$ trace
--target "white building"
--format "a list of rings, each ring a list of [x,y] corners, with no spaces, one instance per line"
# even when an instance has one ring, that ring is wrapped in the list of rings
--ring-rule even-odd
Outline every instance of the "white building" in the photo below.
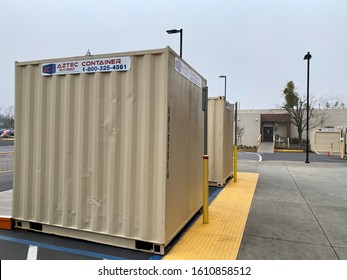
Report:
[[[277,135],[281,137],[285,137],[294,138],[298,137],[297,129],[290,121],[290,116],[285,110],[275,109],[261,109],[257,110],[238,110],[237,124],[239,128],[244,128],[243,134],[238,140],[238,145],[255,146],[260,142],[269,142],[273,141],[273,136]],[[325,110],[321,109],[317,109],[319,115],[325,114],[324,122],[320,127],[347,127],[347,109],[331,109]],[[310,130],[310,139],[312,134],[319,127],[314,128]],[[306,131],[304,131],[302,137],[304,140],[306,137]],[[312,119],[309,123],[315,123],[316,120]]]

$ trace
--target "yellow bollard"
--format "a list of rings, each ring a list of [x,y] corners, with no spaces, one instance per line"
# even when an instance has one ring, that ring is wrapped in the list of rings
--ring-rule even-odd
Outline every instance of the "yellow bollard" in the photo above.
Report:
[[[208,224],[208,206],[209,208],[208,201],[209,195],[208,176],[208,155],[204,155],[203,158],[203,222],[204,224]]]
[[[233,176],[234,178],[234,182],[237,182],[237,147],[238,146],[234,145],[234,176]]]

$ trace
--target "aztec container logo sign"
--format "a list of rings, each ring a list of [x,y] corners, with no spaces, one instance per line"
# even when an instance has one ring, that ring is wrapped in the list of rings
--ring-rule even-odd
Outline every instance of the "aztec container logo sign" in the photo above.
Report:
[[[131,69],[131,57],[127,56],[128,57],[118,57],[104,58],[83,60],[69,61],[52,63],[46,64],[42,64],[41,69],[41,75],[44,76],[61,75],[72,74],[91,73],[89,74],[100,72],[116,72],[127,71]]]

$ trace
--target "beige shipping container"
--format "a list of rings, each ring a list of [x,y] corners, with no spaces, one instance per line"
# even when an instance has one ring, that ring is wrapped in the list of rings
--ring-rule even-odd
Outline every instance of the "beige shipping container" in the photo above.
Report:
[[[313,134],[313,143],[311,143],[311,149],[317,152],[322,153],[340,153],[341,149],[341,145],[343,145],[343,142],[341,142],[342,132],[341,128],[322,128],[315,130]]]
[[[13,215],[16,227],[29,229],[118,246],[163,254],[166,246],[202,206],[203,152],[203,128],[202,89],[207,82],[168,47],[157,50],[78,57],[28,62],[16,62],[15,110],[16,126],[14,186],[13,191]]]
[[[225,101],[225,97],[215,97],[213,98],[209,98],[208,103],[208,143],[209,165],[209,184],[215,186],[223,187],[228,179],[232,178],[233,174],[233,128],[234,112],[233,105]]]

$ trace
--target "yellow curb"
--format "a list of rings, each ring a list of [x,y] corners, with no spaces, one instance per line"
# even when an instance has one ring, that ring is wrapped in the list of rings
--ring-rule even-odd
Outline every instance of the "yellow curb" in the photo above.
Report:
[[[292,150],[278,149],[273,150],[276,152],[304,152],[304,150]]]
[[[182,237],[172,249],[164,256],[163,260],[235,260],[237,257],[252,200],[257,183],[259,175],[258,173],[244,173],[238,172],[238,182],[231,182],[226,186],[223,189],[213,201],[209,207],[209,224],[203,224],[201,215],[188,231]]]

